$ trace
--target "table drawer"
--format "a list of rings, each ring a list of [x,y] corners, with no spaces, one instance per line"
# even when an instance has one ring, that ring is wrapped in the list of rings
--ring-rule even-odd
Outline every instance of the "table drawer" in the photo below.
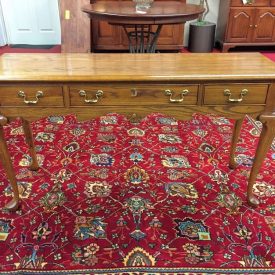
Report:
[[[259,104],[263,105],[266,103],[266,99],[268,90],[268,84],[224,84],[220,85],[204,85],[204,99],[203,101],[205,105],[217,105],[238,104]]]
[[[101,106],[110,105],[155,105],[171,103],[171,104],[186,105],[194,105],[197,103],[198,91],[198,85],[133,85],[129,86],[103,85],[86,85],[82,86],[69,86],[70,96],[70,106],[84,106],[103,105]]]
[[[44,106],[59,107],[64,106],[62,87],[58,86],[27,86],[23,85],[21,86],[0,86],[0,106],[28,106],[37,107]]]

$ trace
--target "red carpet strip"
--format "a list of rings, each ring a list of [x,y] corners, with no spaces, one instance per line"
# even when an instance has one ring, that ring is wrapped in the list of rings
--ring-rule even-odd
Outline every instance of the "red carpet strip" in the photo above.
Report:
[[[57,45],[49,49],[42,49],[24,48],[12,48],[8,46],[6,46],[0,47],[0,55],[6,53],[60,53],[61,51],[61,45]]]

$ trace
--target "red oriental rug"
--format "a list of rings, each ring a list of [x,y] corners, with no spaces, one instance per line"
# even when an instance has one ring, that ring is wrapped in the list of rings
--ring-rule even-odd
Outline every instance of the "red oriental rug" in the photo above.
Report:
[[[137,124],[132,124],[122,115],[110,114],[90,121],[78,122],[74,116],[52,116],[38,121],[32,124],[41,169],[35,173],[26,169],[30,161],[19,121],[13,122],[11,126],[5,128],[16,171],[22,199],[21,208],[16,213],[0,212],[0,274],[207,274],[275,274],[274,257],[275,206],[274,201],[275,147],[270,150],[253,191],[260,198],[261,205],[255,209],[249,207],[246,201],[246,185],[261,127],[247,116],[237,150],[238,167],[234,171],[228,168],[232,121],[221,117],[214,116],[194,115],[192,120],[183,122],[160,114],[149,115]],[[2,207],[10,199],[11,193],[2,168],[0,174],[0,198]]]

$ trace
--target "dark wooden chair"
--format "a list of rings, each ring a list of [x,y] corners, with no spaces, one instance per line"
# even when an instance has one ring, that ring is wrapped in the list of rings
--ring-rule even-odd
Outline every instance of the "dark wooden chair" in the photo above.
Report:
[[[10,182],[13,193],[13,197],[11,201],[6,204],[4,208],[8,210],[12,210],[14,211],[18,209],[20,201],[19,191],[14,170],[5,137],[4,132],[3,126],[8,125],[8,119],[0,114],[0,159],[6,172],[7,177]],[[34,146],[33,138],[31,129],[30,124],[26,119],[21,118],[24,133],[26,140],[27,145],[28,143],[29,148],[29,152],[32,159],[32,162],[30,166],[30,170],[38,170],[39,167]]]

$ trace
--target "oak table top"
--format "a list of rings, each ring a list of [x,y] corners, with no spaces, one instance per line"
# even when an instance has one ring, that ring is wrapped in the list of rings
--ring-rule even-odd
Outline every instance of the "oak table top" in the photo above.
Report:
[[[220,53],[202,54],[141,54],[135,55],[126,53],[122,54],[50,54],[5,54],[0,57],[0,81],[49,81],[53,82],[58,81],[111,81],[115,82],[122,81],[157,81],[198,80],[232,80],[275,79],[275,63],[274,63],[259,53],[230,53],[218,54]]]

